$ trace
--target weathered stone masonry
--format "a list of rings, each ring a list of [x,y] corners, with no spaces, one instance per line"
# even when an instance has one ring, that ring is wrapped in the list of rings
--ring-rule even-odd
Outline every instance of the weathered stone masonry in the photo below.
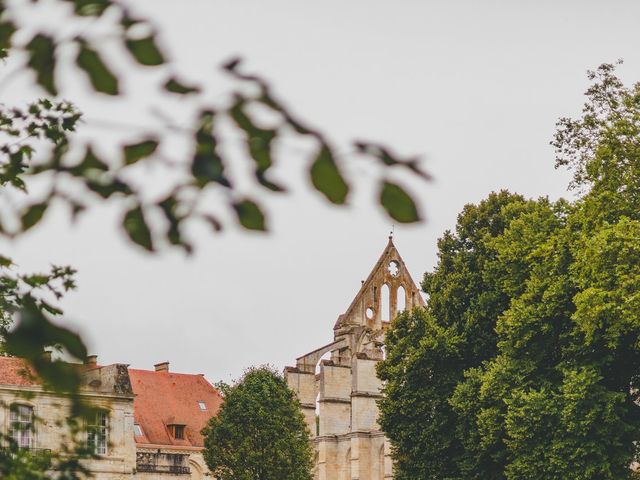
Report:
[[[381,381],[377,378],[375,366],[384,356],[384,333],[388,323],[400,310],[425,304],[390,236],[386,248],[346,312],[339,316],[334,328],[334,341],[298,358],[295,367],[286,367],[285,374],[288,384],[298,395],[306,421],[312,434],[316,451],[315,480],[380,480],[393,478],[389,444],[377,422],[378,412],[377,401],[380,397]],[[330,359],[322,359],[328,354]]]

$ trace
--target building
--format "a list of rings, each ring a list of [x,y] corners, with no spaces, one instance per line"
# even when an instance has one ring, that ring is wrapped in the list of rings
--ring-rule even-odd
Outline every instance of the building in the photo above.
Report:
[[[83,420],[85,429],[80,440],[93,447],[98,458],[82,461],[96,480],[114,480],[131,479],[135,472],[136,456],[133,434],[134,413],[133,406],[133,394],[126,365],[118,364],[99,366],[94,362],[95,357],[91,357],[88,364],[79,366],[82,383],[80,397],[89,404],[99,408],[94,414]],[[37,452],[43,451],[60,452],[70,443],[71,433],[66,421],[70,414],[71,399],[67,396],[45,389],[39,381],[31,375],[28,365],[23,359],[12,357],[0,357],[0,428],[4,434],[13,438],[19,446]]]
[[[204,440],[200,432],[212,416],[216,415],[222,402],[222,398],[218,391],[201,375],[183,374],[170,372],[168,361],[156,365],[153,371],[133,369],[128,369],[134,395],[134,417],[133,434],[136,445],[136,478],[145,479],[179,478],[183,476],[196,480],[202,479],[208,471],[202,455]]]
[[[285,375],[289,387],[297,393],[307,423],[312,433],[316,454],[314,480],[379,480],[393,478],[389,444],[377,422],[381,383],[376,375],[375,366],[384,356],[384,333],[389,321],[400,311],[425,304],[390,236],[387,246],[345,313],[339,316],[335,324],[332,342],[298,358],[295,367],[285,367]]]
[[[203,479],[208,473],[202,454],[204,443],[200,432],[211,417],[217,414],[222,400],[217,390],[201,375],[170,373],[168,361],[157,365],[153,371],[132,369],[123,364],[98,365],[96,356],[91,356],[85,365],[78,365],[81,378],[80,397],[98,410],[85,419],[80,441],[92,447],[97,455],[82,462],[97,480],[162,479],[166,478]],[[46,389],[31,373],[26,361],[14,357],[0,357],[0,431],[15,440],[19,446],[37,453],[42,451],[59,452],[70,443],[71,433],[65,425],[70,413],[71,401],[69,397]]]

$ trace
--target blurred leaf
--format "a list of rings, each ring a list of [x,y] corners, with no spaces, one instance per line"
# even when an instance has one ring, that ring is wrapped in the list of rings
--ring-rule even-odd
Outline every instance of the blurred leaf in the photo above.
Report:
[[[84,176],[89,171],[94,170],[104,172],[108,170],[107,164],[98,158],[91,146],[88,146],[84,157],[82,161],[77,165],[73,167],[68,170],[71,174],[78,176]]]
[[[34,299],[27,295],[24,299],[22,308],[19,313],[16,326],[6,336],[7,351],[13,355],[33,360],[39,358],[46,347],[55,346],[63,347],[68,353],[79,359],[84,359],[87,354],[86,347],[78,335],[63,327],[55,325],[48,320],[45,315],[38,307]]]
[[[108,7],[112,4],[111,0],[65,0],[74,4],[74,10],[78,15],[83,16],[101,16]]]
[[[416,205],[411,197],[401,187],[396,184],[384,180],[380,193],[380,202],[391,218],[402,223],[413,223],[421,220]]]
[[[53,315],[60,315],[63,313],[61,309],[57,308],[42,300],[40,300],[40,307],[45,311]]]
[[[174,77],[171,77],[164,85],[164,89],[169,92],[181,95],[185,95],[194,93],[198,93],[202,90],[198,87],[185,85]]]
[[[328,200],[335,204],[344,204],[349,190],[349,188],[339,170],[333,157],[332,153],[326,144],[322,144],[318,153],[310,169],[310,174],[312,182],[315,188],[326,196]]]
[[[126,47],[139,64],[147,66],[156,66],[165,63],[165,60],[163,54],[157,46],[155,41],[155,37],[152,35],[141,39],[130,39],[125,42]]]
[[[123,222],[123,226],[130,239],[135,243],[150,251],[154,250],[150,230],[145,220],[143,212],[140,206],[138,206],[126,212]]]
[[[224,174],[224,164],[222,159],[217,152],[217,141],[213,133],[215,112],[211,111],[203,111],[200,115],[200,126],[195,136],[195,143],[196,149],[192,160],[191,171],[199,186],[202,187],[213,181],[230,188],[231,184]]]
[[[159,144],[156,140],[148,139],[144,141],[136,144],[128,145],[123,147],[123,152],[125,160],[125,165],[130,165],[136,163],[136,162],[153,154],[156,150]]]
[[[418,158],[400,159],[391,153],[388,148],[378,144],[363,142],[355,142],[355,146],[358,151],[375,157],[387,166],[394,166],[398,165],[407,168],[414,173],[426,180],[432,180],[432,177],[420,167]]]
[[[23,231],[27,231],[40,221],[48,207],[48,203],[44,202],[42,203],[34,204],[29,206],[23,213],[21,217],[21,223]]]
[[[0,255],[0,267],[10,267],[12,264],[13,266],[13,261],[9,258],[2,255]]]
[[[264,216],[257,204],[250,200],[246,199],[241,202],[233,203],[233,207],[236,213],[239,222],[245,229],[254,230],[265,231],[266,229]]]
[[[105,183],[87,179],[86,182],[87,187],[105,199],[110,197],[116,193],[121,193],[125,195],[131,195],[132,191],[128,184],[117,178]]]
[[[169,224],[166,234],[167,238],[172,245],[177,245],[183,247],[188,254],[192,253],[193,249],[192,245],[186,241],[182,236],[180,225],[183,219],[183,218],[177,216],[176,209],[178,205],[178,200],[172,195],[170,195],[158,203],[158,204]]]
[[[266,172],[273,165],[272,152],[272,142],[277,134],[277,130],[262,128],[256,125],[243,109],[246,103],[244,98],[236,95],[236,101],[233,106],[229,109],[229,113],[237,126],[245,132],[247,139],[247,145],[249,153],[256,165],[255,173],[256,177],[260,184],[273,191],[280,192],[284,191],[284,188],[272,182],[266,178]]]
[[[39,33],[33,37],[26,47],[29,57],[27,64],[36,74],[36,82],[40,85],[51,95],[57,95],[57,89],[55,81],[55,44],[52,38],[46,35]]]
[[[34,274],[30,275],[26,275],[22,277],[23,281],[32,287],[38,287],[47,284],[49,281],[49,276],[42,274]]]
[[[99,92],[111,95],[119,95],[118,78],[114,75],[103,61],[97,51],[93,49],[84,41],[80,40],[78,43],[80,47],[76,60],[76,64],[87,74],[94,89]]]
[[[0,51],[8,50],[11,46],[12,37],[16,30],[16,26],[12,21],[5,20],[0,23]]]

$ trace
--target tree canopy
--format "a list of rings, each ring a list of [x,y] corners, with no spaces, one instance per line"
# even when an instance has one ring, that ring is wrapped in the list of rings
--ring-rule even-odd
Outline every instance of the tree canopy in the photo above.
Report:
[[[640,360],[640,169],[640,83],[628,88],[615,76],[615,66],[606,64],[590,74],[593,84],[586,93],[588,99],[580,119],[561,118],[552,143],[556,149],[558,166],[568,166],[575,173],[571,186],[582,193],[575,202],[526,199],[506,192],[494,193],[477,205],[468,205],[459,216],[455,232],[446,232],[438,244],[439,260],[434,271],[426,274],[422,286],[428,297],[427,308],[406,313],[394,320],[387,336],[387,359],[379,365],[379,374],[386,383],[386,398],[381,401],[381,423],[393,445],[398,478],[497,479],[629,479],[640,435],[640,408],[638,404]]]
[[[204,457],[213,475],[222,480],[311,480],[312,448],[309,433],[300,408],[299,402],[280,374],[267,367],[249,369],[235,385],[223,387],[224,402],[218,415],[212,418],[203,432],[205,436],[205,446]]]

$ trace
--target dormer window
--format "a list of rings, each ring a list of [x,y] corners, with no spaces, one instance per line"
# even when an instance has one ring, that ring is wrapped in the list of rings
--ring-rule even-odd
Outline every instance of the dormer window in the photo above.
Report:
[[[206,405],[204,401],[198,401],[198,405],[201,411],[206,411],[207,409]]]
[[[141,427],[139,424],[134,424],[134,435],[137,436],[142,436],[143,434]]]
[[[185,425],[183,424],[170,424],[169,427],[171,433],[174,438],[175,439],[179,439],[181,440],[185,438]]]

